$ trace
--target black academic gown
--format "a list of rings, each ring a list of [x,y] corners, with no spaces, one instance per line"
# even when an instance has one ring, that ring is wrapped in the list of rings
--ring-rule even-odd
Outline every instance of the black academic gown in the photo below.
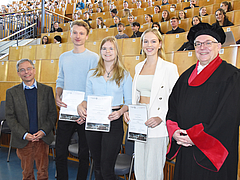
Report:
[[[209,78],[200,85],[196,86],[190,86],[188,80],[196,65],[194,65],[182,74],[174,87],[169,99],[169,110],[167,116],[167,124],[170,140],[170,147],[168,151],[167,158],[172,159],[170,158],[176,157],[174,180],[237,180],[238,149],[238,135],[240,112],[240,73],[238,69],[224,61],[222,62]],[[172,137],[173,134],[178,128],[187,130],[189,136],[195,145],[188,147],[179,146]]]

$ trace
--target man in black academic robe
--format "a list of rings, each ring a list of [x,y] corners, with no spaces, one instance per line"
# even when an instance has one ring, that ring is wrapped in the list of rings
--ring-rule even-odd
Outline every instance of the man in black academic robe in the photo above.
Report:
[[[169,108],[167,116],[167,126],[170,140],[170,144],[167,156],[169,159],[176,157],[174,180],[237,180],[238,150],[239,125],[240,113],[240,73],[238,69],[220,58],[218,53],[225,40],[225,34],[221,27],[213,27],[206,23],[200,23],[190,29],[188,37],[189,41],[194,43],[196,56],[198,58],[198,62],[183,73],[178,80],[169,98]]]

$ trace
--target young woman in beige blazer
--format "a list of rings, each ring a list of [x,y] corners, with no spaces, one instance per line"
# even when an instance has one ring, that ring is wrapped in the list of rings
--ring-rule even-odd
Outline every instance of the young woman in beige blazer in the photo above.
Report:
[[[168,142],[168,134],[166,126],[166,119],[165,119],[168,108],[168,98],[174,85],[178,78],[177,66],[162,59],[165,58],[163,43],[161,34],[155,29],[147,29],[141,37],[141,45],[145,55],[146,59],[135,66],[135,73],[132,90],[132,104],[146,104],[148,108],[148,119],[145,123],[148,128],[148,138],[146,143],[135,142],[135,174],[137,180],[163,180],[163,170],[165,162]],[[130,121],[128,113],[125,113],[125,121]]]

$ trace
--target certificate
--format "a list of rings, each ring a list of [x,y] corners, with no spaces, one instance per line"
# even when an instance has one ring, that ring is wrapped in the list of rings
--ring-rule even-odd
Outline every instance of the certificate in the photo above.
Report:
[[[62,97],[62,101],[67,104],[67,108],[63,107],[61,107],[60,112],[59,120],[69,121],[73,121],[77,120],[80,116],[79,116],[77,111],[77,107],[84,99],[85,92],[78,91],[64,90],[63,89]]]
[[[87,130],[98,131],[109,132],[110,128],[110,121],[108,118],[108,117],[112,112],[112,97],[110,96],[88,96],[87,107],[87,116],[85,125],[85,129]]]
[[[147,106],[145,105],[129,105],[129,117],[130,119],[128,128],[128,139],[142,142],[146,142],[147,140],[147,134],[148,128],[145,124],[148,118],[147,115]]]

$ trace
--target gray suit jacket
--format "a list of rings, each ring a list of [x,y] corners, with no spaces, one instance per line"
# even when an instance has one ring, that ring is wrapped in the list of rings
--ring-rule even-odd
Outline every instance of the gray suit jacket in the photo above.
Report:
[[[17,148],[21,148],[25,147],[28,143],[28,141],[23,139],[24,134],[29,131],[29,120],[26,100],[23,88],[23,83],[15,86],[8,89],[6,93],[6,106],[5,110],[6,120],[11,130],[12,134],[11,136],[12,140],[12,146]],[[37,82],[37,97],[38,119],[38,129],[43,131],[47,134],[42,139],[45,143],[50,144],[54,140],[53,131],[57,118],[57,112],[53,93],[52,88],[46,85]]]

